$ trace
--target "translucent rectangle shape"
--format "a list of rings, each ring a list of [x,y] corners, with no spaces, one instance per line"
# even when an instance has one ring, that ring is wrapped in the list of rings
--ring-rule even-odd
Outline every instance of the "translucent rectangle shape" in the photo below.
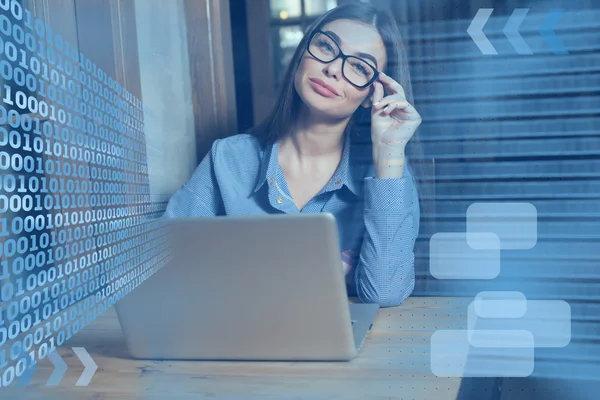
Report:
[[[527,377],[533,372],[534,364],[534,347],[518,347],[514,348],[498,347],[487,348],[481,347],[474,347],[469,344],[467,330],[438,330],[431,337],[431,370],[437,377]]]
[[[430,240],[430,271],[433,276],[438,279],[493,279],[498,276],[500,269],[500,243],[498,237],[494,240],[492,235],[488,236],[489,247],[496,247],[484,250],[475,250],[468,245],[466,239],[466,233],[454,232],[437,233],[432,236]]]
[[[474,301],[475,311],[478,317],[485,318],[521,318],[526,312],[527,299],[523,293],[516,291],[484,291],[477,294]]]
[[[488,347],[492,348],[505,347],[511,348],[534,347],[534,339],[531,332],[524,330],[469,330],[468,333],[469,344],[474,347]]]
[[[527,300],[527,306],[526,313],[520,318],[480,318],[475,311],[475,302],[471,302],[468,307],[468,330],[498,330],[502,329],[515,330],[527,330],[533,334],[535,347],[563,347],[569,344],[571,337],[571,307],[567,302],[560,300]]]
[[[474,203],[469,206],[467,210],[466,220],[467,232],[467,239],[473,248],[481,249],[485,249],[486,242],[478,242],[476,233],[490,232],[494,233],[499,237],[501,245],[501,249],[531,249],[537,242],[537,210],[533,204],[529,203],[503,202],[491,203]]]

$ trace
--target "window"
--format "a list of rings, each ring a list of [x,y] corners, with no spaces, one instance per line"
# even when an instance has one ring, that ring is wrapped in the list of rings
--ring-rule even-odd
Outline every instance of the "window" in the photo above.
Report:
[[[319,15],[324,13],[333,8],[337,6],[337,0],[305,0],[305,12],[307,16]]]
[[[270,17],[271,35],[275,76],[275,86],[278,87],[283,77],[285,71],[292,57],[308,26],[317,18],[324,13],[330,10],[338,5],[338,0],[270,0]]]
[[[163,265],[170,255],[159,221],[169,197],[190,177],[209,142],[234,130],[226,127],[235,97],[233,90],[214,89],[232,80],[228,51],[229,27],[222,23],[221,0],[210,0],[211,12],[202,14],[207,3],[178,0],[128,0],[76,1],[0,0],[0,220],[0,375],[3,387],[8,386],[33,364],[47,356],[47,351],[27,351],[27,338],[38,332],[36,325],[49,327],[46,336],[37,340],[34,349],[60,345],[78,330],[104,312],[98,305],[117,301]],[[197,39],[208,31],[219,40],[211,42]],[[56,324],[59,313],[70,317]],[[7,347],[16,351],[5,357]]]

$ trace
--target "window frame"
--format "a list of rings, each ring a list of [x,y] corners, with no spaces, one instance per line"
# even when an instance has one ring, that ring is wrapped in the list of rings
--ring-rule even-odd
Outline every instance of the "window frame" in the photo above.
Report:
[[[281,37],[279,34],[279,28],[286,27],[295,27],[300,26],[304,34],[307,28],[323,14],[313,15],[306,15],[306,0],[299,0],[301,5],[300,9],[301,13],[299,17],[292,17],[284,19],[274,17],[271,12],[271,1],[268,0],[268,6],[269,30],[272,49],[272,60],[270,60],[272,64],[274,76],[273,75],[274,88],[277,92],[280,86],[280,81],[284,71],[279,71],[279,62],[283,55],[282,49],[280,45]],[[344,2],[340,0],[336,0],[336,7]]]

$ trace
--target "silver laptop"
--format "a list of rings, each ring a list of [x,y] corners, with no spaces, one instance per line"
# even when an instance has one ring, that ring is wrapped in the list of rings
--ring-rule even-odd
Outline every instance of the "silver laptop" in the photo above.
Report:
[[[341,263],[341,257],[335,217],[329,213],[286,215],[235,216],[172,220],[167,224],[172,260],[116,304],[117,313],[131,356],[142,359],[254,360],[319,360],[340,361],[354,359],[365,340],[380,307],[375,304],[349,304]]]

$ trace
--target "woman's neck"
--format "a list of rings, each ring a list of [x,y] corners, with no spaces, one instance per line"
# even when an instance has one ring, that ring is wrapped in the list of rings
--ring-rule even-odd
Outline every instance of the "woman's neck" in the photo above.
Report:
[[[293,154],[300,160],[304,160],[326,158],[341,156],[344,145],[344,132],[350,118],[342,120],[326,120],[312,116],[307,111],[309,110],[303,110],[306,112],[301,112],[296,125],[279,143],[280,148],[285,150],[288,154]]]

